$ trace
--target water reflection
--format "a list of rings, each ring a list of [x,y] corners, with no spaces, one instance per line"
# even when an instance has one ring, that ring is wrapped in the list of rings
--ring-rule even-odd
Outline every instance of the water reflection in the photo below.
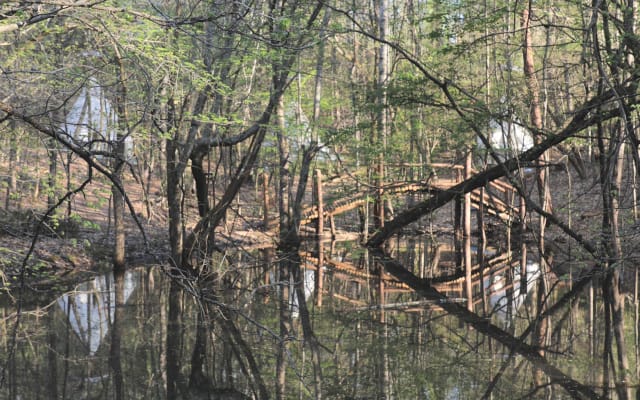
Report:
[[[303,272],[303,290],[305,301],[309,301],[314,295],[315,291],[316,274],[313,270],[305,269]],[[299,303],[298,296],[297,292],[293,292],[291,301],[292,317],[295,319],[299,317],[300,309]]]
[[[593,304],[581,302],[582,290],[558,286],[552,296],[560,301],[572,291],[560,313],[550,315],[546,357],[540,357],[533,337],[527,336],[538,320],[535,284],[542,274],[535,260],[528,259],[522,272],[518,255],[496,250],[472,270],[473,311],[466,308],[464,273],[455,263],[451,245],[424,240],[404,241],[389,254],[372,253],[352,243],[310,243],[300,254],[300,264],[291,263],[286,292],[278,254],[272,251],[227,253],[210,263],[219,267],[212,275],[196,280],[170,280],[165,271],[154,269],[129,271],[121,277],[108,274],[80,284],[72,291],[51,299],[42,306],[26,306],[17,334],[15,352],[8,337],[16,305],[3,305],[0,323],[0,359],[3,367],[8,366],[5,383],[0,389],[0,399],[54,398],[59,399],[250,399],[269,398],[279,390],[285,398],[315,399],[317,391],[325,398],[453,399],[502,398],[586,398],[603,383],[600,371],[603,322],[589,312],[602,306],[595,294]],[[536,386],[532,371],[535,367],[544,371],[542,386]],[[282,317],[288,325],[286,338],[279,335]],[[276,371],[284,371],[282,383],[277,381]],[[308,344],[317,339],[316,349]]]
[[[422,312],[426,308],[436,306],[438,302],[414,300],[415,291],[405,282],[388,274],[377,265],[374,259],[361,252],[355,253],[357,256],[334,250],[335,257],[328,256],[332,252],[304,252],[304,276],[305,298],[308,300],[314,296],[328,296],[347,305],[357,305],[356,310],[402,310],[406,312]],[[472,303],[478,312],[483,301],[482,296],[487,296],[486,300],[490,308],[485,313],[507,321],[514,318],[513,310],[518,310],[531,293],[537,282],[541,272],[538,263],[531,260],[525,260],[526,270],[522,273],[519,255],[508,252],[498,253],[494,247],[485,251],[485,265],[473,265],[472,278]],[[442,301],[462,303],[467,301],[464,286],[465,280],[461,271],[450,263],[455,257],[450,246],[434,244],[425,239],[423,245],[429,259],[429,250],[439,261],[438,266],[429,268],[428,279],[433,287],[447,295],[447,299]],[[415,254],[399,252],[399,258],[406,261],[403,265],[415,264]],[[319,293],[316,279],[322,279],[329,288],[325,293]],[[294,311],[297,304],[297,299],[293,298]],[[424,264],[419,270],[424,273]],[[392,298],[401,302],[390,302]],[[317,255],[323,254],[322,261]],[[370,288],[377,288],[373,293]]]
[[[534,288],[541,274],[539,263],[527,260],[526,265],[526,274],[521,274],[520,266],[515,267],[512,271],[504,271],[484,280],[485,289],[489,294],[489,302],[491,307],[499,317],[505,319],[514,314],[507,309],[510,307],[517,309],[523,304]],[[512,277],[507,276],[512,273]]]
[[[66,314],[69,324],[78,338],[85,346],[89,355],[94,355],[104,340],[114,319],[116,303],[116,293],[114,283],[114,273],[98,276],[89,281],[81,283],[72,291],[62,295],[56,301],[61,310]],[[125,303],[137,286],[137,273],[133,271],[126,271],[124,277],[124,299]]]

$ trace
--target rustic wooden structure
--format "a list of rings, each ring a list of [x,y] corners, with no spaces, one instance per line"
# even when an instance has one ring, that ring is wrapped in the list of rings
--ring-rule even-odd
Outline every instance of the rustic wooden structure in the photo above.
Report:
[[[482,210],[505,221],[513,221],[515,216],[522,215],[521,207],[525,207],[523,203],[514,204],[516,189],[508,183],[500,180],[490,181],[484,188],[477,189],[469,193],[467,197],[471,207]],[[380,194],[377,188],[356,193],[343,197],[331,202],[325,200],[322,196],[318,196],[314,205],[303,209],[301,216],[301,225],[306,225],[315,222],[320,236],[324,228],[324,221],[330,220],[331,234],[335,235],[335,226],[334,217],[366,205],[374,198]],[[429,179],[416,182],[405,182],[386,185],[382,191],[384,196],[396,196],[412,192],[417,193],[421,192],[431,193],[444,190],[448,190],[460,182],[463,176],[467,177],[477,172],[471,168],[469,161],[466,165],[438,164],[430,164],[431,168],[436,169],[453,170],[458,172],[456,176],[451,178],[441,178],[434,174]],[[316,193],[323,193],[323,186],[320,173],[316,173],[315,189]]]
[[[526,214],[525,201],[517,197],[516,189],[506,181],[495,180],[473,191],[460,195],[455,207],[454,228],[456,246],[444,251],[451,259],[450,275],[442,275],[431,279],[432,286],[444,293],[448,293],[466,304],[467,309],[472,310],[479,304],[486,313],[489,298],[494,290],[487,280],[495,275],[520,268],[519,281],[526,282],[526,247],[523,241],[521,251],[524,258],[514,261],[510,248],[502,255],[489,257],[485,254],[486,240],[484,231],[485,215],[491,215],[504,221],[509,238],[513,222],[519,220],[523,227]],[[315,223],[315,232],[319,239],[316,254],[301,252],[307,268],[315,270],[316,305],[322,305],[325,293],[325,279],[337,279],[376,287],[382,306],[390,293],[412,292],[408,286],[385,273],[383,268],[364,269],[350,263],[335,260],[325,256],[321,238],[325,237],[324,221],[330,221],[331,233],[335,237],[336,226],[334,217],[367,205],[380,193],[379,188],[372,187],[367,190],[346,195],[333,201],[325,200],[321,171],[316,171],[314,184],[315,204],[301,212],[301,225]],[[389,197],[410,193],[433,193],[450,189],[477,172],[472,169],[470,152],[463,165],[433,164],[429,166],[432,172],[429,179],[416,182],[404,182],[385,185],[382,194]],[[476,209],[479,236],[478,250],[472,250],[471,209]],[[358,300],[332,291],[331,297],[361,305]],[[509,289],[509,282],[501,281],[499,290]],[[521,292],[526,292],[526,284],[521,286]],[[440,259],[440,252],[435,257]]]

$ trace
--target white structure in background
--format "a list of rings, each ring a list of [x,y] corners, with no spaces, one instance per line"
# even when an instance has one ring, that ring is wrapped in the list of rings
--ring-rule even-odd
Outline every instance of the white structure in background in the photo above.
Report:
[[[303,148],[308,148],[312,140],[311,133],[311,122],[303,110],[299,107],[297,103],[292,101],[285,108],[285,134],[290,146],[291,155],[302,156]],[[316,160],[326,162],[332,162],[338,160],[330,148],[323,143],[321,139],[317,145],[321,148],[316,155]],[[272,146],[277,148],[277,144],[269,141],[265,141],[265,146]]]
[[[106,97],[103,89],[94,78],[89,78],[87,86],[83,87],[70,109],[61,128],[76,141],[89,146],[91,151],[110,153],[114,150],[112,146],[117,140],[117,130],[118,118],[110,102]],[[125,139],[125,152],[127,161],[134,162],[132,138],[128,135]],[[99,154],[98,158],[104,157]]]
[[[56,301],[66,315],[71,326],[76,335],[85,346],[91,356],[97,352],[113,321],[115,309],[115,285],[113,273],[99,276],[90,281],[78,285],[74,291],[64,294]],[[126,271],[124,280],[124,301],[126,302],[137,285],[137,274],[131,271]]]
[[[494,120],[490,120],[487,138],[490,144],[499,157],[501,161],[505,160],[532,148],[534,143],[532,134],[522,125],[516,120],[504,120],[500,121]],[[478,148],[482,150],[486,149],[484,143],[478,138],[477,140]],[[488,154],[487,161],[494,164],[494,161]]]

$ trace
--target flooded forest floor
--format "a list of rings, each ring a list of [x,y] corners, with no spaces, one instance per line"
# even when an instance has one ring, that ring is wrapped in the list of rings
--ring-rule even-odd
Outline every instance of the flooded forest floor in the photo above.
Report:
[[[454,252],[455,201],[407,227],[384,245],[397,264],[360,247],[360,215],[356,208],[335,217],[336,235],[345,241],[306,241],[301,245],[297,278],[281,277],[286,259],[273,250],[277,246],[275,189],[269,188],[269,212],[265,226],[264,193],[260,178],[246,184],[216,233],[216,244],[228,252],[210,257],[219,269],[213,281],[202,279],[203,287],[188,286],[190,296],[172,296],[172,287],[181,280],[154,266],[168,265],[169,251],[166,202],[158,175],[146,189],[127,171],[124,185],[147,237],[146,243],[131,214],[127,216],[127,272],[118,275],[110,273],[113,238],[109,183],[98,176],[68,203],[63,203],[46,224],[38,225],[47,205],[44,190],[36,187],[38,160],[20,174],[16,189],[2,192],[0,214],[0,300],[5,317],[4,338],[11,328],[20,333],[15,342],[4,341],[5,349],[17,349],[9,359],[17,365],[10,380],[17,391],[39,390],[24,371],[40,370],[33,380],[58,379],[44,363],[66,370],[62,391],[70,381],[69,394],[109,387],[111,351],[123,344],[122,356],[129,398],[162,398],[167,383],[169,338],[176,339],[183,365],[205,363],[197,354],[207,354],[209,376],[195,376],[188,379],[208,384],[189,384],[190,389],[204,389],[209,398],[219,390],[252,391],[251,380],[232,362],[235,344],[240,342],[265,377],[273,377],[280,351],[289,350],[289,393],[300,392],[295,398],[310,398],[313,370],[305,325],[321,345],[324,398],[384,398],[379,394],[394,390],[400,398],[417,398],[428,390],[434,394],[427,398],[478,398],[478,390],[494,379],[499,382],[495,398],[507,398],[517,392],[521,398],[567,398],[564,391],[542,393],[556,384],[551,373],[548,384],[538,384],[536,367],[541,360],[534,346],[523,356],[533,361],[525,364],[513,351],[529,344],[518,337],[535,323],[539,297],[533,286],[541,275],[536,234],[537,219],[531,211],[525,221],[530,230],[520,235],[517,224],[494,216],[486,216],[487,250],[486,273],[476,247],[471,291],[464,292],[464,273]],[[547,372],[556,367],[597,391],[608,379],[598,365],[606,329],[595,282],[552,322],[545,342],[548,350]],[[553,214],[569,228],[598,248],[603,223],[601,187],[596,174],[581,180],[570,167],[551,170]],[[556,225],[548,225],[544,250],[549,262],[550,305],[570,290],[571,284],[592,267],[595,259]],[[620,229],[624,254],[623,285],[632,294],[640,234],[635,217],[634,181],[627,179],[620,193]],[[328,206],[353,197],[355,183],[351,177],[335,176],[324,180],[324,200]],[[401,193],[388,205],[389,219],[430,196],[429,192]],[[188,232],[198,220],[194,194],[184,204]],[[635,371],[640,371],[639,334],[628,333],[630,361],[636,355]],[[7,322],[20,306],[27,311],[20,331]],[[535,179],[530,175],[523,184],[531,200],[537,200]],[[478,213],[472,212],[472,247],[479,243]],[[84,177],[82,170],[73,170],[69,187],[74,190]],[[303,238],[317,239],[313,222],[302,227]],[[422,286],[427,277],[438,295],[430,298]],[[172,319],[170,309],[181,309],[184,320],[179,324]],[[639,327],[640,308],[635,304],[635,319],[626,328]],[[304,206],[307,215],[312,199],[310,185]],[[113,398],[91,394],[80,398]],[[398,271],[414,277],[403,281]],[[290,325],[282,335],[282,322]],[[213,285],[216,297],[208,298]],[[594,163],[586,170],[598,171]],[[191,368],[202,373],[202,365]]]

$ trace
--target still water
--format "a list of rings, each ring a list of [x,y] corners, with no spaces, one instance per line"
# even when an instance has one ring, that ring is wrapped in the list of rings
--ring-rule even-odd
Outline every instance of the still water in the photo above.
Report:
[[[573,278],[542,273],[536,260],[521,260],[519,254],[495,250],[484,252],[485,261],[472,272],[472,285],[465,284],[464,271],[455,268],[455,252],[449,244],[418,238],[397,243],[387,259],[348,242],[308,243],[298,259],[286,260],[273,249],[235,251],[213,257],[209,274],[196,279],[183,279],[158,266],[96,276],[66,292],[26,293],[3,298],[0,319],[1,399],[251,399],[255,398],[324,399],[547,399],[617,397],[615,390],[603,391],[604,322],[598,311],[602,307],[599,290],[591,282],[572,292]],[[633,307],[627,307],[627,339],[631,369],[627,393],[635,395],[637,364]],[[550,306],[563,301],[548,318],[536,320],[541,301]],[[548,291],[537,290],[544,275]],[[473,293],[471,301],[467,295],[468,286]]]

